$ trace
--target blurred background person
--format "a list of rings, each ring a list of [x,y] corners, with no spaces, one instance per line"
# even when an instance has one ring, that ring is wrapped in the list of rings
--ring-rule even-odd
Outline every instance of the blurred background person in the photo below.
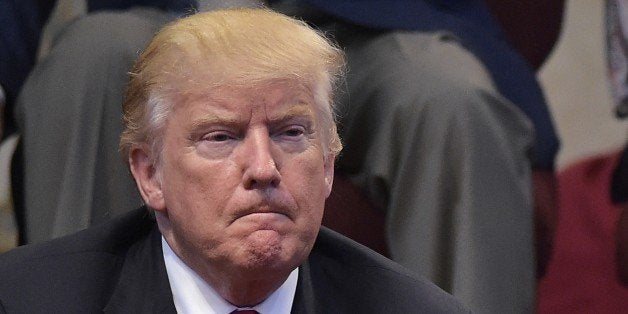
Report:
[[[534,71],[520,55],[506,44],[499,27],[481,1],[372,1],[365,3],[346,1],[312,1],[272,1],[275,8],[304,19],[334,36],[347,52],[349,66],[347,93],[340,98],[341,132],[346,145],[338,164],[338,171],[351,178],[386,215],[386,240],[391,258],[419,273],[426,275],[443,288],[460,297],[477,312],[530,312],[534,306],[535,263],[531,165],[553,180],[553,165],[558,143],[542,92],[534,75]],[[536,139],[530,126],[529,120],[534,120]],[[551,199],[548,211],[553,212]]]
[[[624,214],[628,195],[628,152],[625,146],[602,154],[598,154],[574,162],[560,172],[558,179],[559,204],[558,209],[558,221],[553,255],[549,263],[547,275],[540,281],[538,295],[538,313],[624,313],[628,307],[628,288],[621,283],[624,260],[625,218],[620,218]],[[628,103],[628,55],[628,3],[624,0],[607,0],[605,17],[606,27],[606,48],[610,90],[615,104],[615,112],[618,118],[622,119],[626,117],[626,103]],[[612,108],[601,108],[610,112]]]

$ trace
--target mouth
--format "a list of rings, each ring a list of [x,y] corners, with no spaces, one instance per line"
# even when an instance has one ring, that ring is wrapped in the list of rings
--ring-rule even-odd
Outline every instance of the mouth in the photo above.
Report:
[[[234,220],[233,224],[244,230],[248,234],[257,234],[261,231],[270,231],[281,234],[285,233],[287,229],[292,223],[288,216],[284,214],[275,212],[254,212],[242,216]]]
[[[267,224],[271,225],[286,219],[291,219],[290,211],[285,208],[281,206],[274,206],[267,204],[260,204],[262,205],[252,206],[236,214],[233,221],[239,220],[255,222],[259,223],[262,227]]]

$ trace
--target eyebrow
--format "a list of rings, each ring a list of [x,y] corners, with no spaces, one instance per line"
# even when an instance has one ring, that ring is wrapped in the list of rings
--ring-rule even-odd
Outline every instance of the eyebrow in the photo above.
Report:
[[[242,121],[241,121],[235,117],[220,117],[213,115],[211,116],[204,116],[193,119],[189,129],[192,130],[198,130],[204,128],[208,126],[217,124],[236,125],[242,124]]]
[[[277,121],[283,121],[298,117],[311,118],[313,121],[314,115],[313,111],[310,105],[304,102],[299,102],[290,107],[287,111],[282,113],[275,117],[270,117],[270,122]]]
[[[311,107],[308,103],[303,102],[299,102],[290,107],[288,110],[277,115],[269,117],[268,122],[272,124],[281,122],[296,118],[303,118],[315,121],[315,116]],[[234,116],[231,117],[227,116],[208,115],[194,118],[189,128],[192,131],[200,130],[208,126],[219,124],[223,125],[240,126],[247,123]]]

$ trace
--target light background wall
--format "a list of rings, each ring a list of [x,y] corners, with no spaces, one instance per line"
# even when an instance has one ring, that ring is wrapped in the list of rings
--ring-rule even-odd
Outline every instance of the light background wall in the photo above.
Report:
[[[604,11],[604,0],[568,0],[560,38],[552,53],[539,72],[539,77],[545,92],[562,144],[558,159],[558,166],[562,167],[580,158],[615,149],[622,146],[626,141],[628,133],[628,120],[618,120],[615,116],[607,78],[604,34],[605,28],[603,21]]]

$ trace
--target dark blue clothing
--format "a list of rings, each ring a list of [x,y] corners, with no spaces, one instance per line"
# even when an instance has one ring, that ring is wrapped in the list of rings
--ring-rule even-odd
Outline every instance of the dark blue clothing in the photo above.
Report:
[[[120,10],[127,9],[134,6],[140,6],[151,7],[163,10],[169,12],[190,13],[196,11],[198,7],[197,0],[87,0],[87,8],[89,12],[92,12],[102,10]]]
[[[506,41],[500,27],[481,0],[400,0],[378,1],[326,0],[302,0],[317,9],[349,22],[370,28],[390,30],[427,31],[449,31],[458,37],[462,45],[474,54],[486,67],[501,94],[522,110],[534,124],[536,139],[533,157],[533,167],[537,169],[550,170],[554,168],[554,163],[559,147],[559,143],[543,93],[532,67]]]
[[[46,22],[54,6],[55,1],[45,0],[2,0],[0,4],[0,84],[6,93],[5,124],[4,136],[16,131],[12,120],[12,110],[16,97],[30,70],[34,65],[42,29]]]

